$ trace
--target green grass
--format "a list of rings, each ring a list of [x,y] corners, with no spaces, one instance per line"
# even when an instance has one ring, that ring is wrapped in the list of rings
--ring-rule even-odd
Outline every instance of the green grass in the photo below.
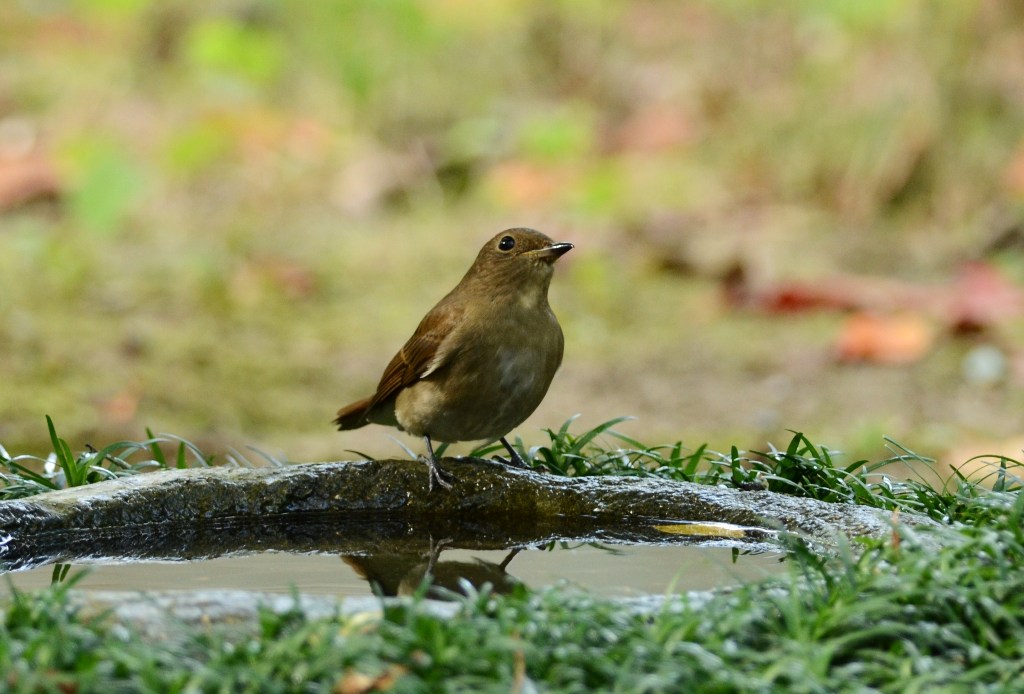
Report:
[[[842,464],[843,453],[813,443],[804,433],[794,432],[786,450],[771,448],[767,452],[741,451],[733,446],[728,454],[712,451],[705,445],[690,449],[681,442],[650,447],[613,429],[628,418],[623,417],[607,421],[578,435],[570,431],[574,419],[569,419],[558,429],[545,430],[550,443],[529,448],[518,437],[513,444],[527,462],[556,474],[571,476],[607,475],[638,475],[746,489],[759,489],[835,503],[852,503],[881,509],[915,511],[944,522],[965,520],[965,514],[979,512],[973,502],[987,490],[1017,492],[1024,481],[1024,463],[1004,456],[988,457],[989,471],[980,478],[970,479],[957,469],[945,480],[933,469],[934,462],[888,439],[893,455],[877,462],[862,460]],[[501,445],[489,445],[472,452],[480,457],[501,452]]]
[[[123,441],[112,443],[98,450],[90,446],[75,456],[66,440],[58,436],[52,418],[45,416],[53,452],[46,458],[28,455],[11,456],[0,446],[0,500],[20,498],[57,489],[80,486],[157,469],[196,467],[209,466],[214,458],[204,454],[193,444],[183,439],[168,435],[157,437],[147,430],[148,438],[141,441]],[[173,446],[173,457],[169,460],[162,446]]]
[[[45,458],[28,454],[12,456],[0,445],[0,501],[25,497],[48,491],[85,485],[156,470],[177,468],[208,467],[214,464],[216,456],[204,453],[195,443],[171,434],[154,435],[150,429],[146,430],[147,438],[139,441],[117,441],[98,450],[91,446],[75,455],[66,440],[58,435],[52,419],[47,414],[46,421],[53,451]],[[238,450],[233,450],[223,457],[227,465],[254,466],[253,462]],[[283,465],[281,461],[257,448],[251,450],[269,465]]]
[[[85,617],[68,597],[79,576],[57,566],[52,588],[32,594],[13,590],[0,608],[0,688],[14,692],[66,691],[297,692],[358,686],[403,691],[521,691],[529,683],[543,691],[797,691],[924,691],[938,688],[1006,690],[1024,674],[1024,497],[1020,493],[1021,463],[1000,458],[985,486],[957,474],[936,490],[919,480],[896,483],[884,474],[887,467],[922,463],[926,459],[898,447],[887,461],[838,465],[839,454],[796,433],[786,450],[720,454],[681,445],[647,446],[616,432],[617,418],[575,435],[571,420],[549,433],[547,445],[520,449],[533,464],[567,475],[631,474],[727,485],[752,485],[832,501],[922,511],[947,523],[926,532],[896,526],[892,538],[858,542],[827,558],[813,554],[796,538],[786,538],[791,559],[789,574],[702,597],[668,596],[658,608],[597,598],[563,586],[496,596],[487,586],[468,597],[451,596],[459,605],[455,617],[441,617],[424,603],[425,585],[414,598],[385,604],[381,618],[309,618],[299,612],[262,611],[256,627],[218,626],[195,630],[170,624],[171,636],[155,644],[103,615]],[[54,469],[83,484],[158,467],[209,465],[212,459],[184,440],[166,436],[116,444],[73,456],[49,419]],[[5,499],[57,486],[57,476],[29,470],[46,461],[1,456]]]
[[[766,275],[823,278],[845,270],[947,282],[955,266],[1022,218],[1020,78],[1006,52],[1019,41],[1021,9],[1012,3],[755,3],[494,3],[486,13],[468,3],[251,3],[230,7],[132,2],[0,3],[0,36],[12,57],[4,87],[7,150],[35,143],[60,172],[58,198],[4,211],[0,249],[0,344],[1,430],[4,441],[38,454],[46,439],[24,412],[54,412],[70,441],[121,439],[148,422],[193,433],[202,447],[164,434],[77,452],[49,426],[50,455],[0,455],[0,500],[157,469],[210,464],[202,449],[257,436],[307,459],[325,459],[342,447],[323,403],[373,387],[381,353],[397,346],[428,305],[457,279],[467,248],[503,222],[535,220],[581,241],[552,290],[567,336],[567,363],[542,416],[588,402],[592,412],[638,411],[655,431],[675,432],[679,420],[715,441],[752,440],[748,412],[763,410],[846,441],[872,452],[882,429],[923,450],[959,442],[966,429],[995,441],[1017,432],[1022,393],[1011,380],[988,392],[957,379],[968,342],[944,338],[935,354],[908,368],[823,366],[840,317],[757,317],[722,309],[702,245],[718,237],[756,246]],[[685,680],[713,691],[1001,688],[1020,674],[1019,575],[1021,462],[994,455],[987,479],[930,474],[928,460],[894,444],[889,458],[851,461],[800,434],[768,451],[644,444],[614,431],[615,419],[579,434],[568,423],[523,454],[556,475],[630,474],[735,486],[927,514],[948,524],[940,553],[919,552],[911,539],[868,549],[856,560],[799,559],[789,584],[749,586],[694,612],[677,603],[656,617],[636,617],[618,605],[556,590],[507,598],[480,596],[451,624],[423,614],[414,602],[364,633],[344,623],[268,615],[256,636],[193,635],[181,646],[159,650],[116,628],[72,614],[61,590],[8,600],[0,642],[0,687],[16,691],[159,690],[171,691],[302,690],[293,676],[332,685],[349,672],[392,673],[396,688],[511,689],[522,671],[544,689],[667,689]],[[682,138],[658,147],[616,140],[635,116],[682,124]],[[1022,344],[1020,320],[979,336],[996,344]],[[765,373],[820,387],[766,393]],[[660,213],[678,217],[687,245],[658,230]],[[994,259],[1020,280],[1020,256],[1011,248]],[[772,422],[754,440],[777,440],[789,421]],[[616,389],[591,373],[620,373]],[[966,420],[942,406],[965,402]]]
[[[455,617],[437,616],[418,598],[388,604],[380,619],[309,619],[298,613],[262,612],[256,628],[218,627],[177,633],[155,645],[101,618],[82,618],[66,598],[72,583],[34,594],[16,593],[7,601],[0,626],[0,665],[10,691],[56,691],[74,681],[77,691],[240,691],[303,692],[363,681],[400,691],[521,691],[527,680],[541,691],[860,691],[1009,690],[1024,672],[1024,575],[1018,570],[1024,560],[1024,498],[1012,492],[992,492],[984,503],[990,520],[983,525],[940,529],[940,550],[903,529],[896,541],[866,543],[859,551],[824,560],[794,544],[791,574],[700,599],[670,596],[655,610],[589,596],[564,587],[500,596],[483,590],[459,601]]]
[[[518,436],[512,443],[526,462],[538,469],[565,476],[622,475],[646,476],[747,489],[760,489],[836,503],[851,503],[889,510],[905,510],[923,513],[943,522],[964,521],[965,514],[979,512],[974,502],[989,491],[1018,492],[1024,479],[1024,463],[1003,456],[990,457],[988,474],[973,480],[956,470],[946,480],[937,476],[928,459],[890,440],[894,455],[873,463],[863,460],[841,464],[842,453],[814,443],[803,433],[794,432],[786,450],[771,448],[765,452],[746,452],[733,447],[728,454],[712,451],[705,445],[690,449],[681,442],[649,446],[617,431],[613,428],[630,418],[618,417],[578,434],[571,430],[576,418],[567,419],[560,428],[545,430],[549,443],[528,448]],[[18,498],[56,489],[101,481],[148,470],[212,465],[214,458],[186,439],[171,435],[154,436],[149,429],[145,440],[116,442],[98,450],[91,447],[75,456],[49,416],[45,417],[53,452],[47,459],[27,455],[11,456],[0,446],[0,500]],[[504,452],[500,443],[485,445],[470,453],[482,458]],[[235,450],[226,459],[227,464],[253,464]],[[256,452],[272,465],[283,464],[269,455]],[[446,453],[447,445],[437,446],[438,456]],[[930,470],[932,480],[921,470]]]

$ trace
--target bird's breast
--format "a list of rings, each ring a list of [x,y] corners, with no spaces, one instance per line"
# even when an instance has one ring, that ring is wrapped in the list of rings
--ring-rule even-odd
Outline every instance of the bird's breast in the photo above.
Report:
[[[503,436],[529,416],[541,402],[561,361],[563,345],[562,332],[549,309],[531,321],[497,321],[475,336],[460,336],[461,343],[449,362],[400,393],[396,402],[396,415],[403,429],[418,435],[427,434],[438,441],[463,441],[493,439]]]

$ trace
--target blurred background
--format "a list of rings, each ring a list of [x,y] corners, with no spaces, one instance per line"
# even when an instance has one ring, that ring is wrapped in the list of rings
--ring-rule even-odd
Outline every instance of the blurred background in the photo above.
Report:
[[[618,429],[644,442],[763,449],[788,442],[790,428],[852,456],[883,457],[886,435],[927,454],[959,463],[974,452],[1021,454],[1024,429],[1024,5],[996,0],[692,1],[474,0],[351,2],[240,0],[14,0],[0,4],[0,442],[13,454],[49,451],[44,413],[74,448],[145,437],[145,428],[182,435],[213,453],[249,446],[295,461],[403,454],[383,427],[338,434],[329,423],[337,407],[371,393],[386,363],[430,307],[460,279],[484,241],[506,226],[532,226],[578,247],[558,264],[550,299],[568,338],[565,362],[540,410],[515,432],[532,445],[577,412],[579,430],[623,414],[638,417]]]

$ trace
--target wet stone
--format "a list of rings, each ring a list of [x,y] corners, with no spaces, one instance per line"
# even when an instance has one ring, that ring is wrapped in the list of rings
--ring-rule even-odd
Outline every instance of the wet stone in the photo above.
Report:
[[[623,477],[568,478],[511,468],[478,459],[445,459],[442,466],[455,477],[454,490],[428,492],[424,464],[410,460],[316,463],[274,468],[211,468],[161,471],[0,503],[0,567],[10,570],[52,563],[102,559],[196,559],[273,549],[296,552],[328,552],[351,556],[400,555],[442,539],[449,548],[510,550],[557,541],[663,544],[709,544],[778,551],[777,534],[781,531],[797,534],[826,551],[838,538],[864,536],[883,537],[892,531],[890,516],[875,509],[803,499],[762,491],[751,492],[651,478]],[[904,513],[899,522],[909,525],[931,525],[927,519]]]

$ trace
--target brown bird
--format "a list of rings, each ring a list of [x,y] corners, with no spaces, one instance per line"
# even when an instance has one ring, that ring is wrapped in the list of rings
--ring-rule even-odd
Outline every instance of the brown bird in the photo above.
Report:
[[[451,490],[451,483],[443,476],[431,442],[500,441],[510,453],[512,465],[526,466],[504,436],[528,417],[541,402],[561,362],[564,343],[562,331],[547,298],[555,260],[573,248],[572,243],[556,243],[542,233],[525,227],[502,231],[484,245],[471,267],[456,287],[426,314],[409,340],[387,366],[374,394],[340,409],[334,422],[343,431],[374,423],[388,425],[426,439],[429,490],[435,481]]]

